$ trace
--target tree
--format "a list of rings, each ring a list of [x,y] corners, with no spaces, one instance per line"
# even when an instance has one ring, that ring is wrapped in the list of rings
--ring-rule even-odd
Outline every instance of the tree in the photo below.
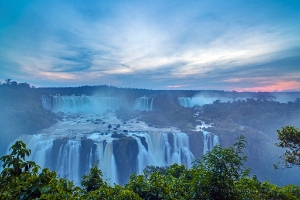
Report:
[[[30,155],[31,151],[26,148],[26,144],[21,141],[17,141],[10,149],[12,151],[10,155],[2,156],[0,159],[3,163],[2,165],[3,169],[0,176],[0,185],[1,191],[0,199],[5,199],[9,198],[16,199],[22,198],[23,199],[29,199],[35,197],[39,197],[41,193],[38,187],[33,186],[32,182],[34,182],[34,177],[37,177],[39,166],[34,163],[36,162],[29,161],[25,161],[25,157]]]
[[[102,173],[97,167],[97,165],[93,165],[93,166],[90,170],[90,171],[89,175],[84,175],[82,178],[81,184],[85,189],[88,192],[93,191],[98,189],[102,186],[108,186],[102,179]]]
[[[243,166],[247,158],[242,151],[243,148],[245,148],[245,136],[241,136],[237,138],[238,141],[233,145],[227,148],[223,148],[219,145],[215,146],[212,151],[209,152],[202,157],[202,161],[197,160],[194,165],[194,171],[195,169],[193,184],[194,195],[193,198],[200,199],[239,199],[238,195],[238,191],[235,190],[235,183],[241,179],[241,178],[248,177],[251,170]]]
[[[2,165],[4,169],[2,173],[4,175],[14,176],[18,176],[23,172],[27,172],[32,169],[33,173],[37,173],[39,166],[34,163],[36,162],[30,161],[25,161],[25,157],[30,155],[31,151],[31,150],[26,148],[26,144],[21,141],[16,141],[15,144],[8,150],[12,150],[12,151],[10,155],[2,156],[0,159],[3,163],[3,165]]]
[[[7,85],[10,84],[11,79],[7,79],[9,78],[5,79],[5,81]]]
[[[16,141],[14,145],[9,149],[12,150],[11,155],[6,155],[1,157],[0,159],[3,163],[3,170],[0,175],[0,199],[34,199],[38,198],[45,199],[64,199],[72,197],[74,198],[79,195],[78,188],[74,188],[73,183],[65,178],[57,178],[56,172],[52,172],[46,168],[39,173],[40,168],[35,162],[31,161],[26,161],[25,158],[30,155],[31,152],[32,151],[26,148],[26,144],[21,141]]]
[[[279,143],[276,143],[275,145],[282,148],[285,148],[286,150],[283,156],[280,157],[284,159],[283,164],[287,166],[288,165],[300,165],[300,133],[299,129],[293,126],[286,126],[281,129],[282,130],[277,130],[278,135]]]
[[[168,167],[157,167],[153,166],[147,167],[144,171],[144,175],[139,175],[135,174],[131,175],[128,183],[125,188],[139,195],[139,197],[143,199],[160,200],[165,199],[163,200],[170,199],[190,199],[192,198],[190,190],[190,185],[192,178],[191,172],[183,165],[178,165],[176,163]]]

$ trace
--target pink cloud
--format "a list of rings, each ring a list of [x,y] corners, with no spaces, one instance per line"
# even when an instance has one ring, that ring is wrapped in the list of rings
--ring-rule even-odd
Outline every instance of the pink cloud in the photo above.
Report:
[[[260,86],[251,87],[245,88],[236,88],[235,90],[240,92],[245,91],[259,92],[263,92],[286,91],[300,91],[300,82],[296,81],[278,81],[280,82],[275,82],[265,83],[264,85]]]

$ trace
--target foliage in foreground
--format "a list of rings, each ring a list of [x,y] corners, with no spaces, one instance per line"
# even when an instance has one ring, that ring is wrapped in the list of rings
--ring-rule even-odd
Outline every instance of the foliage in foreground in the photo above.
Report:
[[[278,135],[279,143],[276,143],[277,146],[286,149],[285,153],[283,157],[284,161],[283,162],[284,165],[300,165],[300,130],[295,127],[291,126],[286,126],[279,130],[277,130]]]
[[[245,141],[242,135],[233,146],[226,148],[222,148],[218,145],[211,151],[204,155],[201,161],[197,160],[192,168],[188,169],[183,165],[174,164],[168,167],[158,167],[150,166],[145,169],[143,175],[133,174],[126,185],[122,186],[116,184],[112,186],[102,179],[102,173],[95,165],[90,170],[89,174],[83,176],[81,183],[81,187],[75,185],[70,181],[65,178],[59,178],[54,171],[47,169],[42,169],[32,161],[26,161],[25,159],[31,152],[22,141],[18,141],[11,147],[12,153],[0,158],[3,163],[3,169],[0,179],[0,199],[134,199],[241,199],[300,199],[300,187],[292,185],[285,186],[281,188],[268,182],[260,182],[255,177],[249,177],[250,170],[243,166],[246,158],[242,151],[245,146]]]

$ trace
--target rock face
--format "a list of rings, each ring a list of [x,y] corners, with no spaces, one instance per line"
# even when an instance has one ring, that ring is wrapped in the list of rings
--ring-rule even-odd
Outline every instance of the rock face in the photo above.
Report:
[[[61,149],[62,148],[67,144],[68,140],[68,138],[61,138],[53,140],[53,145],[51,153],[51,162],[49,163],[49,167],[52,169],[56,169],[56,167],[58,164],[59,153]]]
[[[115,160],[118,171],[119,183],[124,185],[127,181],[129,176],[133,173],[137,171],[136,165],[137,166],[138,146],[137,142],[134,138],[128,137],[125,138],[122,138],[118,140],[114,140],[113,143],[113,153],[115,157]]]
[[[90,139],[82,138],[81,140],[80,157],[80,161],[81,165],[80,166],[80,171],[82,175],[88,171],[89,171],[91,163],[95,163],[97,162],[96,158],[95,153],[97,146],[94,142],[94,141]]]
[[[203,153],[204,146],[203,143],[203,136],[202,132],[190,132],[188,133],[189,139],[190,150],[193,154],[196,157],[194,158],[200,159],[202,157]]]

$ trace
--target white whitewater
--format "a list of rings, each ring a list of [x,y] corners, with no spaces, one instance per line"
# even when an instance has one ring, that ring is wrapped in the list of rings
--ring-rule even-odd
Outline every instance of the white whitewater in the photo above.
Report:
[[[66,177],[74,181],[75,184],[79,184],[81,179],[80,168],[80,149],[81,145],[80,141],[76,141],[68,140],[66,145],[61,146],[59,150],[59,154],[58,155],[56,168],[54,170],[61,176]]]
[[[113,153],[113,146],[111,141],[107,142],[106,140],[102,140],[104,141],[97,142],[96,157],[97,162],[98,160],[98,166],[99,168],[102,172],[105,180],[109,180],[108,181],[112,186],[114,183],[118,183],[117,174],[117,169],[114,156]]]
[[[219,145],[220,145],[219,136],[215,134],[209,132],[203,129],[213,126],[211,124],[207,124],[203,121],[199,121],[201,122],[201,125],[197,125],[195,128],[195,131],[201,131],[203,134],[203,155],[207,153],[207,152],[212,150],[214,146]]]
[[[140,111],[153,111],[153,98],[151,98],[143,96],[144,97],[140,97],[136,99],[135,104],[135,109],[139,110]]]
[[[36,162],[42,168],[46,167],[56,171],[59,177],[66,177],[71,180],[76,184],[80,184],[80,182],[82,175],[88,173],[88,171],[83,172],[82,173],[80,169],[82,165],[88,164],[88,169],[90,169],[94,163],[95,165],[99,160],[98,165],[99,169],[103,172],[104,179],[109,181],[109,184],[118,183],[117,176],[117,171],[114,157],[113,152],[112,141],[107,142],[106,141],[95,141],[97,148],[95,154],[95,159],[91,153],[87,159],[89,163],[80,163],[80,158],[81,142],[77,140],[68,140],[66,144],[61,146],[58,151],[58,155],[55,161],[51,157],[54,150],[53,147],[53,138],[40,134],[36,135],[23,135],[17,140],[21,140],[27,144],[27,148],[31,149],[32,153],[28,158],[28,160],[32,160]],[[53,161],[57,165],[52,166]]]
[[[114,155],[113,154],[113,139],[107,135],[101,135],[98,133],[94,133],[87,137],[89,139],[93,139],[96,149],[94,155],[92,154],[92,150],[90,149],[86,159],[87,163],[81,163],[81,154],[82,148],[80,140],[69,139],[60,145],[58,150],[53,149],[53,143],[54,139],[49,135],[37,134],[39,135],[24,135],[17,139],[23,141],[27,144],[27,148],[31,149],[32,153],[28,159],[34,161],[43,168],[47,167],[57,172],[58,176],[62,177],[66,177],[71,180],[77,185],[79,185],[82,175],[88,173],[88,171],[98,160],[98,167],[103,173],[104,179],[113,185],[115,183],[119,183],[118,176],[118,172]],[[189,148],[189,139],[187,135],[180,132],[172,133],[156,132],[129,132],[127,136],[135,138],[138,144],[137,169],[137,173],[141,174],[144,168],[149,165],[160,166],[168,166],[175,163],[183,164],[190,168],[194,157]],[[147,150],[141,141],[140,137],[144,137],[148,147]],[[58,152],[56,157],[54,154],[56,150]],[[86,169],[82,166],[88,166]],[[54,162],[56,166],[52,166]]]
[[[170,143],[169,138],[167,133],[159,132],[142,132],[138,133],[128,133],[137,139],[139,149],[138,160],[138,173],[142,173],[142,171],[145,167],[150,165],[159,166],[168,166],[174,164],[174,163],[183,164],[190,168],[191,164],[194,159],[194,155],[190,152],[189,147],[189,140],[188,136],[184,133],[169,133],[172,134],[173,142],[174,143]],[[141,137],[145,137],[148,146],[148,150],[144,147],[140,140],[137,136]]]
[[[220,145],[219,136],[215,135],[214,134],[213,141],[213,147],[217,145]]]
[[[65,112],[76,113],[80,112],[91,113],[96,113],[101,114],[108,110],[115,111],[119,109],[122,105],[122,99],[117,97],[93,96],[88,96],[84,95],[78,96],[73,95],[69,96],[53,95],[55,96],[42,96],[42,103],[44,108],[52,110],[54,112]],[[155,99],[143,96],[138,98],[135,100],[134,109],[141,111],[153,111],[153,100]]]
[[[192,98],[190,97],[179,97],[178,99],[180,106],[187,107],[193,107],[194,105],[192,101]]]
[[[204,142],[203,154],[206,154],[207,152],[212,150],[214,146],[218,145],[220,144],[219,139],[220,138],[216,135],[206,131],[203,131],[203,144]]]
[[[118,134],[123,134],[123,130],[127,130],[126,137],[134,138],[137,144],[137,157],[131,159],[137,162],[131,164],[135,166],[136,173],[141,174],[145,167],[150,165],[159,166],[169,166],[175,163],[183,164],[190,168],[195,157],[191,152],[189,146],[189,138],[187,134],[181,132],[177,129],[172,128],[157,128],[148,126],[146,123],[135,120],[130,120],[123,124],[113,113],[102,116],[97,114],[85,113],[77,113],[71,114],[69,113],[63,117],[61,121],[49,128],[41,131],[41,134],[33,135],[24,135],[17,139],[24,141],[32,152],[29,159],[34,161],[43,168],[47,167],[57,172],[58,176],[62,177],[66,177],[71,180],[78,186],[83,175],[88,173],[90,168],[99,161],[97,165],[103,173],[103,178],[111,184],[124,182],[124,177],[129,176],[124,170],[122,172],[122,166],[117,166],[117,157],[114,153],[114,140],[118,140],[118,138],[113,138],[112,133],[116,130],[108,130],[108,124],[111,124],[113,128],[119,126]],[[215,145],[219,144],[219,140],[218,136],[203,130],[204,127],[209,127],[210,125],[203,123],[195,128],[198,131],[203,131],[203,140],[204,146],[203,153],[210,151]],[[148,107],[150,110],[152,102],[148,97]],[[141,99],[146,100],[146,98]]]
[[[33,151],[29,159],[34,161],[43,168],[47,167],[57,172],[58,176],[62,177],[66,177],[79,186],[82,175],[87,173],[92,166],[96,163],[104,176],[103,178],[111,184],[118,183],[124,179],[124,173],[121,177],[126,170],[119,170],[123,167],[116,165],[118,156],[114,155],[114,141],[119,139],[111,137],[113,132],[118,132],[118,134],[123,134],[123,130],[127,130],[126,137],[131,137],[136,141],[138,150],[136,159],[136,163],[131,163],[134,165],[137,173],[141,173],[145,167],[150,165],[159,166],[169,166],[175,163],[183,164],[190,168],[194,157],[189,148],[189,139],[188,135],[173,128],[157,128],[148,126],[146,123],[135,120],[130,120],[125,123],[115,117],[114,113],[110,113],[104,116],[100,114],[108,109],[113,111],[117,109],[121,106],[121,99],[114,97],[82,96],[57,96],[43,97],[42,101],[44,107],[50,109],[55,112],[61,111],[66,113],[58,123],[46,129],[41,131],[41,134],[33,135],[24,135],[17,139],[26,142],[28,148]],[[145,97],[136,98],[135,108],[141,111],[153,111],[153,98]],[[109,123],[113,128],[108,129]]]
[[[68,112],[75,113],[79,112],[92,113],[103,113],[107,110],[111,110],[114,111],[120,108],[121,106],[121,102],[122,102],[121,98],[115,97],[90,96],[84,96],[86,95],[78,96],[73,95],[69,96],[65,96],[55,95],[56,96],[52,96],[46,97],[45,95],[42,99],[42,103],[44,107],[44,108],[52,110],[54,112]]]
[[[38,165],[50,168],[50,157],[52,149],[53,143],[53,138],[49,137],[46,137],[42,135],[23,135],[17,140],[22,140],[27,146],[27,148],[31,150],[31,153],[29,157],[28,156],[28,160],[34,160]]]
[[[199,96],[196,96],[192,97],[179,97],[178,100],[179,104],[182,106],[187,108],[197,106],[202,106],[206,104],[211,104],[215,101],[226,102],[231,102],[235,99],[231,98],[219,97],[211,97]],[[241,98],[237,98],[234,100],[243,99]]]

